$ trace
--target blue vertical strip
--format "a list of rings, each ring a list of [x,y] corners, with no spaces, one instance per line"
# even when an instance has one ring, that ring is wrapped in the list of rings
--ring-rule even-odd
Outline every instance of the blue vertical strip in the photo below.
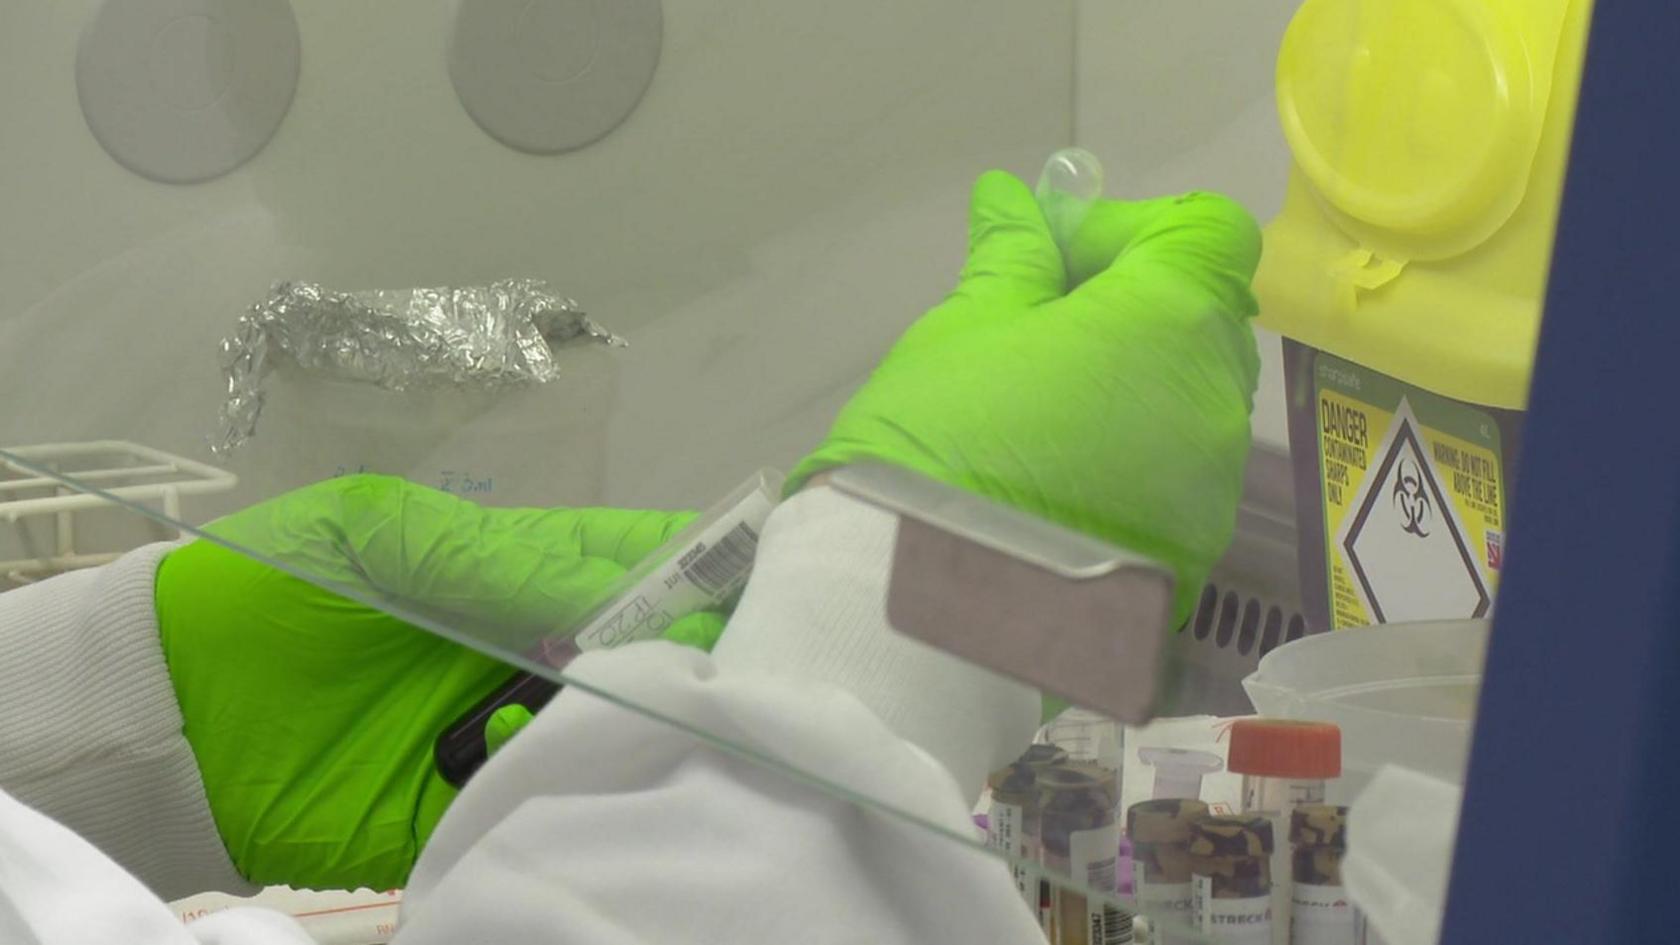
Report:
[[[1498,602],[1443,933],[1447,945],[1533,942],[1680,943],[1680,648],[1680,52],[1680,6],[1657,0],[1599,0],[1596,6],[1514,500],[1508,562]]]

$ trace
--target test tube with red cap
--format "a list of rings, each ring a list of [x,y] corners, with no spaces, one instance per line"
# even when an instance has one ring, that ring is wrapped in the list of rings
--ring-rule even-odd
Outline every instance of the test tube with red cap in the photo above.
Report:
[[[1235,720],[1230,729],[1227,770],[1243,775],[1242,804],[1245,813],[1264,814],[1272,818],[1278,836],[1286,836],[1294,809],[1301,804],[1323,804],[1328,780],[1341,776],[1341,735],[1339,727],[1330,723],[1282,719],[1256,718]],[[1275,945],[1287,945],[1292,896],[1287,845],[1279,844],[1272,854],[1274,938]]]
[[[1330,723],[1280,719],[1239,719],[1231,725],[1227,770],[1243,775],[1243,809],[1277,812],[1287,817],[1296,805],[1324,803],[1327,780],[1339,777],[1341,770],[1341,734],[1338,726]]]

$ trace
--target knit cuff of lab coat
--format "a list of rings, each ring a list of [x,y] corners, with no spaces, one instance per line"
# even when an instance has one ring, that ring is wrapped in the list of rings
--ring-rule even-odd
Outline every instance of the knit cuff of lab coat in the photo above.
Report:
[[[62,575],[0,595],[0,729],[0,788],[79,833],[167,900],[207,890],[247,893],[257,889],[239,877],[218,835],[192,750],[183,734],[183,722],[160,643],[153,592],[157,566],[175,544],[163,543],[143,547],[104,567]]]
[[[976,797],[988,773],[1013,761],[1030,741],[1039,721],[1040,703],[1038,692],[895,632],[887,623],[885,605],[897,516],[825,487],[805,490],[778,507],[767,524],[749,585],[713,656],[721,673],[747,672],[802,679],[847,689],[876,713],[897,733],[937,759],[955,778],[966,797]]]

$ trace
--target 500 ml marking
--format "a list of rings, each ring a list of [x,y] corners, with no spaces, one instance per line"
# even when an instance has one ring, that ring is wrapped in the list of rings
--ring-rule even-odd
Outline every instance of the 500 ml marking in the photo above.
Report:
[[[494,492],[494,479],[490,476],[479,478],[468,472],[457,472],[450,470],[442,470],[439,474],[440,482],[438,488],[445,493],[461,495],[488,494]]]

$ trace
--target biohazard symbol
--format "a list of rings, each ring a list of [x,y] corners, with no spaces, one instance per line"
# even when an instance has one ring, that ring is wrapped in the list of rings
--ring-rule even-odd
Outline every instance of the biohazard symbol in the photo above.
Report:
[[[1432,508],[1425,486],[1422,471],[1416,461],[1402,456],[1397,468],[1392,498],[1395,507],[1403,519],[1403,531],[1421,537],[1428,537],[1430,533],[1426,528],[1432,516]]]

